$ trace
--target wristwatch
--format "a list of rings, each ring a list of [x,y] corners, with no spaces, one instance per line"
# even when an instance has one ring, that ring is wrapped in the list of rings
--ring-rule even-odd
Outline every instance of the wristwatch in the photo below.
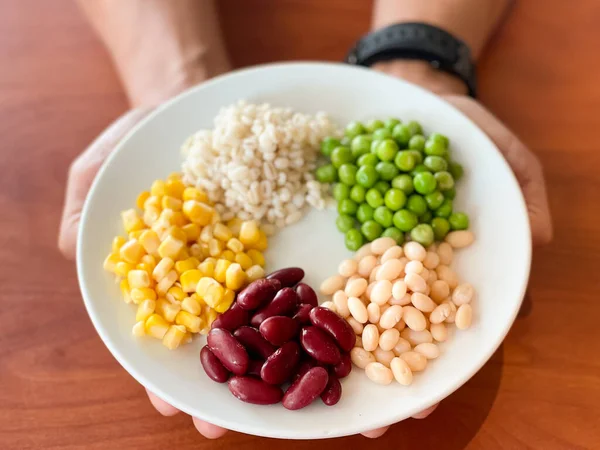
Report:
[[[394,24],[370,33],[361,38],[349,52],[345,61],[350,64],[365,66],[370,66],[377,62],[399,59],[412,59],[428,61],[435,68],[459,77],[466,84],[470,96],[476,97],[476,71],[469,47],[462,41],[444,30],[428,24],[411,22]]]

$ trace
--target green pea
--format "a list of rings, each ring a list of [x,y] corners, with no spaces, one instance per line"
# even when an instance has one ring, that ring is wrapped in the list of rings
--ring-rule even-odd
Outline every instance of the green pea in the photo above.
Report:
[[[439,156],[427,156],[424,160],[423,164],[427,167],[433,172],[439,172],[447,170],[448,166],[447,161],[443,158]]]
[[[414,190],[413,182],[411,176],[407,174],[400,174],[393,179],[391,185],[394,188],[400,189],[407,195],[411,194]]]
[[[386,206],[393,211],[397,211],[404,207],[407,201],[406,195],[401,189],[391,188],[385,193],[384,200]]]
[[[359,230],[355,229],[351,229],[346,232],[345,239],[345,244],[347,248],[351,251],[356,251],[363,245],[364,241],[363,236]]]
[[[448,148],[449,144],[449,138],[444,135],[440,134],[441,133],[433,132],[428,138],[434,141],[438,141],[440,142],[445,146],[443,147]]]
[[[453,188],[455,184],[454,179],[450,173],[446,171],[437,172],[434,176],[438,186],[441,191],[446,191]]]
[[[453,206],[453,201],[449,199],[444,199],[443,203],[433,212],[436,217],[449,218],[452,212]]]
[[[411,230],[418,224],[418,218],[415,214],[410,211],[406,209],[402,209],[394,213],[393,220],[393,225],[401,231],[407,232]]]
[[[356,183],[366,188],[370,188],[379,180],[379,175],[374,167],[369,165],[364,165],[359,168],[356,174]]]
[[[358,206],[358,208],[356,214],[357,219],[361,223],[365,223],[365,222],[373,219],[374,215],[374,208],[367,204],[368,203],[363,203]]]
[[[459,181],[462,177],[464,173],[464,169],[463,169],[462,165],[456,162],[450,162],[449,164],[449,168],[448,170],[453,177],[455,181]]]
[[[408,197],[406,205],[406,209],[414,213],[418,216],[423,215],[427,210],[427,204],[422,195],[414,194]]]
[[[421,172],[416,174],[413,178],[413,182],[415,190],[419,193],[424,195],[433,192],[436,188],[437,184],[436,179],[432,173],[428,172]]]
[[[338,183],[334,186],[333,191],[333,196],[338,202],[344,199],[349,198],[350,194],[350,187],[347,185],[343,183]]]
[[[381,161],[392,161],[395,157],[399,150],[398,145],[394,140],[390,139],[386,139],[381,142],[377,147],[376,153]]]
[[[453,200],[456,196],[456,191],[455,187],[452,188],[448,190],[442,192],[445,199],[446,198]]]
[[[331,137],[325,137],[321,143],[321,150],[322,154],[328,158],[329,158],[333,150],[341,144],[339,140],[337,138]]]
[[[396,118],[388,118],[384,123],[385,128],[389,130],[391,132],[395,127],[396,126],[401,123],[401,120],[400,120]]]
[[[345,136],[341,138],[340,142],[341,146],[350,147],[351,143],[351,138],[347,136]]]
[[[372,133],[376,130],[384,127],[384,123],[381,120],[373,119],[366,122],[365,127],[367,131],[367,132]]]
[[[356,165],[347,163],[341,166],[338,170],[338,174],[339,180],[343,183],[351,186],[356,183],[356,177],[358,169]]]
[[[354,228],[354,222],[355,222],[354,218],[348,215],[339,215],[336,220],[336,225],[339,230],[344,233],[353,228]]]
[[[423,135],[417,134],[418,135],[413,135],[410,139],[408,144],[408,148],[414,150],[423,151],[424,149],[425,143],[426,141]]]
[[[439,217],[432,218],[431,224],[434,234],[435,238],[438,240],[443,240],[448,233],[450,229],[450,225],[447,219]]]
[[[422,164],[423,162],[423,154],[421,151],[415,150],[407,150],[407,152],[413,155],[415,159],[416,163],[416,165]]]
[[[348,198],[340,201],[337,206],[339,215],[340,214],[344,214],[352,216],[356,214],[357,212],[358,207],[357,203]]]
[[[429,209],[434,210],[440,207],[444,200],[444,195],[439,191],[435,191],[431,193],[430,193],[425,196],[425,200]]]
[[[394,127],[392,132],[393,138],[397,141],[399,146],[403,148],[406,148],[410,139],[412,135],[408,126],[404,124],[399,124]]]
[[[322,166],[317,169],[315,173],[317,180],[322,183],[331,183],[337,181],[337,170],[333,165],[329,164],[328,165]]]
[[[380,179],[386,181],[390,181],[398,175],[399,171],[395,164],[387,161],[380,161],[375,167],[379,175]]]
[[[377,149],[380,143],[384,141],[386,139],[373,139],[371,143],[370,149],[370,153],[371,153],[375,155],[377,154]]]
[[[380,180],[372,187],[377,190],[383,195],[385,195],[385,194],[391,187],[390,183]]]
[[[371,136],[365,135],[360,135],[353,138],[351,144],[351,150],[352,154],[355,159],[361,156],[361,155],[369,153],[372,140]]]
[[[423,164],[417,164],[414,168],[410,173],[413,177],[417,174],[426,172],[427,173],[431,173],[429,169]]]
[[[372,136],[374,140],[383,140],[392,138],[392,133],[390,129],[386,128],[380,128],[373,131]]]
[[[387,228],[391,226],[393,222],[393,212],[388,208],[384,206],[379,206],[381,207],[376,208],[374,212],[373,219],[383,227]]]
[[[408,151],[401,151],[397,153],[397,154],[394,160],[396,167],[401,171],[405,172],[409,172],[415,167],[416,163],[416,159],[414,155]]]
[[[412,239],[413,240],[425,246],[428,246],[432,244],[434,240],[434,233],[431,225],[427,224],[419,224],[412,229],[410,234]]]
[[[376,208],[383,205],[384,203],[383,194],[378,190],[374,188],[372,188],[367,191],[365,198],[367,204],[371,206],[372,208]]]
[[[407,125],[412,136],[419,134],[422,134],[422,128],[420,123],[416,121],[410,121]]]
[[[351,189],[349,195],[350,199],[354,201],[359,204],[363,203],[365,200],[366,191],[365,188],[359,185],[354,185]]]
[[[363,223],[361,227],[361,232],[365,237],[367,241],[372,241],[380,237],[383,231],[383,227],[378,223],[373,220],[370,220]]]
[[[466,230],[469,226],[469,220],[468,216],[464,213],[460,212],[456,212],[451,214],[448,220],[450,224],[451,229],[456,230]]]
[[[375,166],[379,161],[379,160],[375,154],[370,153],[368,154],[364,154],[359,157],[357,161],[358,165],[360,166],[364,166],[368,165],[371,166]]]
[[[351,121],[353,122],[348,123],[345,130],[345,135],[351,138],[365,133],[366,132],[365,128],[361,122],[355,121]]]
[[[428,210],[423,214],[420,216],[419,217],[419,223],[430,223],[433,217],[433,216],[432,212]]]
[[[424,153],[428,155],[439,156],[444,156],[446,153],[446,147],[442,142],[438,140],[434,140],[430,137],[425,143],[424,149]]]
[[[334,149],[331,154],[331,161],[333,165],[337,168],[341,167],[344,164],[353,162],[354,159],[351,151],[348,147],[344,146],[339,146]]]
[[[404,234],[398,229],[394,227],[389,227],[385,229],[381,235],[383,237],[390,237],[394,239],[398,245],[402,245],[404,241]]]

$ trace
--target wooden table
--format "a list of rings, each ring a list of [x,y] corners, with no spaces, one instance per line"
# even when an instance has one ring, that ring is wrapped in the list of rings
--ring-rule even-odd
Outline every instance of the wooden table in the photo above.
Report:
[[[427,449],[600,449],[600,349],[598,331],[600,277],[593,270],[600,264],[599,199],[600,60],[598,56],[600,4],[595,0],[521,0],[481,63],[481,99],[536,151],[544,162],[556,232],[553,244],[535,254],[529,299],[506,341],[482,371],[451,397],[426,421],[406,420],[376,442],[358,436],[319,442],[266,440],[236,433],[218,441],[204,440],[193,428],[189,417],[161,418],[149,404],[141,387],[117,364],[97,336],[81,302],[73,263],[63,260],[56,248],[56,236],[68,164],[108,123],[128,107],[108,57],[70,0],[0,0],[0,212],[0,301],[0,449],[86,449],[235,448],[239,450],[268,446],[274,449],[412,448]],[[237,65],[292,59],[339,60],[353,40],[368,29],[370,2],[366,0],[292,1],[222,0],[223,20],[229,48]]]

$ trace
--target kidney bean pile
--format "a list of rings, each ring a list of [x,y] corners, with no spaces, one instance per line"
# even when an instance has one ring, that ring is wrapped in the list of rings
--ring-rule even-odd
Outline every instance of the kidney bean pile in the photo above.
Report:
[[[213,380],[220,383],[228,382],[231,393],[244,402],[263,405],[281,402],[286,409],[295,410],[308,406],[318,397],[328,406],[335,405],[341,397],[342,389],[339,379],[347,376],[352,368],[350,352],[355,345],[356,339],[353,329],[342,317],[327,308],[319,307],[316,293],[310,286],[301,282],[305,272],[300,268],[290,267],[273,272],[265,278],[254,281],[239,293],[233,306],[213,322],[207,341],[200,354],[201,363],[207,375]],[[291,382],[284,394],[283,386]]]

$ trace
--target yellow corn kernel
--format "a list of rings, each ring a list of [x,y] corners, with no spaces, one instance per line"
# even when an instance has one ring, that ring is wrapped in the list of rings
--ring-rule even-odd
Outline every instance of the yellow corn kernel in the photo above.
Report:
[[[140,209],[145,209],[145,204],[146,200],[151,196],[150,192],[146,191],[142,191],[138,196],[136,200],[136,206]]]
[[[201,318],[190,313],[186,311],[181,311],[176,315],[175,322],[178,325],[182,325],[188,330],[193,333],[198,333],[202,327],[202,320]]]
[[[240,265],[243,270],[247,270],[254,264],[253,260],[245,253],[241,252],[235,255],[235,259],[234,261]]]
[[[236,238],[232,238],[227,241],[227,248],[231,250],[235,253],[238,253],[243,251],[244,250],[244,246],[241,241]]]
[[[185,184],[179,179],[168,179],[165,185],[165,189],[166,195],[173,197],[177,199],[181,199],[185,188]]]
[[[226,242],[233,237],[233,234],[229,228],[225,225],[221,223],[218,223],[213,226],[213,236],[218,239],[224,242]]]
[[[214,278],[208,277],[207,278],[206,276],[201,278],[196,287],[196,292],[199,297],[204,301],[204,297],[207,291],[209,286],[213,284],[218,284],[218,283]]]
[[[265,274],[265,272],[264,268],[258,265],[255,265],[246,270],[246,274],[248,281],[249,283],[258,279],[264,278]]]
[[[188,200],[183,203],[183,212],[190,221],[199,225],[204,226],[210,224],[212,220],[215,211],[212,207],[202,202],[199,202],[195,200]]]
[[[153,314],[155,310],[156,302],[150,299],[146,299],[139,304],[136,314],[136,321],[144,321]]]
[[[182,174],[179,172],[173,172],[168,175],[167,180],[181,180]]]
[[[199,238],[201,230],[199,226],[199,225],[193,223],[189,223],[185,225],[181,227],[181,228],[185,234],[188,242],[193,242],[197,240]]]
[[[171,303],[163,298],[156,300],[156,306],[155,311],[163,317],[166,321],[170,322],[174,322],[177,315],[181,309],[180,304],[175,303]]]
[[[258,225],[256,221],[246,221],[241,224],[239,235],[239,241],[246,246],[253,246],[259,241],[260,237],[260,231]]]
[[[179,275],[180,275],[185,272],[194,269],[198,268],[197,267],[200,263],[198,259],[194,257],[191,257],[184,260],[177,261],[175,264],[175,269]]]
[[[205,319],[206,325],[209,329],[214,321],[218,316],[218,312],[211,308],[208,308],[204,315]],[[235,292],[234,294],[231,290],[229,294],[227,290],[226,289],[225,298],[228,302],[230,298],[234,298],[235,296]]]
[[[175,282],[177,279],[177,275],[176,271],[172,270],[157,283],[156,290],[157,294],[161,295],[165,295],[169,289]]]
[[[198,270],[200,270],[204,277],[213,277],[216,265],[214,258],[207,258],[198,266]]]
[[[156,313],[149,316],[145,321],[145,332],[149,335],[158,339],[162,339],[166,333],[169,327],[169,325],[165,319]]]
[[[203,272],[198,269],[190,269],[182,273],[180,277],[181,287],[184,292],[195,292],[198,283],[203,276]]]
[[[144,228],[144,223],[143,221],[135,209],[129,209],[122,212],[121,216],[124,228],[127,233],[134,231],[139,230]]]
[[[160,210],[156,208],[152,207],[149,208],[144,210],[143,217],[143,222],[144,222],[146,226],[151,227],[155,224],[158,219],[160,215]]]
[[[182,287],[174,285],[167,291],[166,298],[172,303],[174,303],[182,301],[186,296],[185,292],[183,291]]]
[[[156,180],[152,183],[150,193],[154,196],[162,196],[166,194],[165,186],[165,182],[162,180]]]
[[[233,218],[226,223],[228,227],[232,232],[234,236],[239,236],[240,231],[241,229],[241,225],[243,222],[242,220],[236,217]]]
[[[152,275],[154,279],[158,282],[160,282],[174,266],[174,260],[168,257],[165,257],[160,260],[154,269]]]
[[[225,293],[225,288],[220,284],[216,282],[211,283],[207,286],[205,294],[203,295],[203,299],[207,305],[216,310],[219,304],[223,301]]]
[[[191,256],[189,251],[187,247],[184,247],[179,254],[177,258],[177,260],[185,260],[190,258]]]
[[[203,254],[205,257],[205,259],[210,258],[215,259],[211,257],[209,253],[209,248],[207,243],[202,242],[198,244],[201,246],[201,247]]]
[[[185,336],[183,338],[181,343],[184,344],[188,344],[192,342],[192,335],[190,332],[186,332]]]
[[[167,231],[167,235],[169,235],[176,239],[185,243],[187,240],[187,236],[185,232],[180,228],[176,226],[171,226]]]
[[[162,196],[152,195],[145,200],[143,207],[144,210],[153,209],[155,209],[160,213],[162,209]]]
[[[156,265],[156,258],[153,256],[149,254],[146,254],[148,255],[144,255],[141,259],[141,262],[146,264],[152,267],[153,270]]]
[[[215,209],[214,208],[213,213],[212,219],[210,223],[210,224],[214,226],[215,225],[218,223],[222,223],[221,216],[219,212]]]
[[[127,275],[128,282],[131,289],[138,288],[146,288],[150,286],[150,279],[147,272],[144,270],[140,270],[136,269],[134,270],[130,270]]]
[[[190,295],[190,297],[197,301],[202,307],[207,306],[203,299],[196,293],[194,293]]]
[[[117,236],[113,239],[112,244],[112,253],[114,254],[118,254],[120,249],[127,241],[127,239],[122,236]]]
[[[180,325],[171,325],[164,336],[162,342],[167,348],[171,350],[175,349],[180,346],[187,332],[185,327]]]
[[[156,300],[157,296],[155,291],[150,288],[133,288],[130,292],[131,298],[135,304],[139,304],[148,299],[151,300]]]
[[[125,303],[131,303],[132,299],[130,293],[130,289],[129,284],[127,279],[124,279],[120,281],[120,289]]]
[[[234,262],[235,260],[235,255],[233,251],[229,250],[225,250],[221,253],[220,258],[221,259],[225,259],[231,262]]]
[[[208,225],[203,227],[199,236],[199,241],[203,243],[208,244],[213,237],[213,227],[212,225]]]
[[[196,299],[191,297],[186,297],[181,303],[181,309],[195,315],[200,315],[202,308],[201,310],[201,305]]]
[[[209,241],[208,245],[209,255],[213,257],[217,257],[222,253],[223,249],[223,244],[222,242],[214,238]]]
[[[168,257],[174,260],[177,258],[181,251],[185,246],[184,242],[171,236],[172,235],[167,235],[164,239],[160,245],[158,249],[158,254],[163,258]]]
[[[259,251],[255,249],[251,249],[247,251],[247,254],[252,260],[255,265],[263,266],[264,268],[265,263],[265,259],[263,254]]]
[[[261,230],[259,233],[259,238],[258,242],[257,242],[250,247],[252,248],[261,251],[263,251],[267,249],[268,243],[267,237],[265,233]]]
[[[162,208],[167,209],[167,208],[173,210],[173,211],[177,211],[181,210],[182,206],[182,202],[180,199],[166,195],[167,196],[163,196],[161,202]]]
[[[129,263],[133,264],[137,264],[141,259],[145,252],[143,246],[136,240],[129,240],[120,248],[119,253],[121,259]]]
[[[214,309],[215,312],[222,313],[226,312],[231,306],[233,302],[235,297],[235,293],[234,291],[229,289],[225,289],[225,291],[222,300]]]
[[[180,227],[180,228],[189,223],[188,219],[186,217],[182,212],[183,211],[176,211],[173,213],[173,217],[172,221],[174,225]]]
[[[116,273],[116,269],[118,264],[121,262],[120,258],[118,254],[116,254],[112,253],[108,255],[104,261],[103,266],[104,270],[111,272]]]
[[[153,230],[149,229],[145,229],[139,237],[139,242],[148,254],[157,254],[158,248],[161,243],[157,233]]]
[[[138,321],[132,328],[132,334],[136,337],[142,337],[146,334],[145,333],[144,321]]]
[[[182,197],[183,201],[191,200],[195,200],[200,202],[207,203],[208,201],[208,197],[206,193],[193,187],[186,187],[183,192]]]
[[[191,256],[201,260],[203,259],[204,253],[201,246],[199,244],[195,243],[189,247],[189,252]]]
[[[231,261],[224,259],[219,259],[216,264],[215,266],[214,275],[214,279],[220,283],[224,283],[226,280],[226,273],[228,269],[232,263]]]
[[[118,276],[123,277],[127,277],[129,272],[135,269],[135,265],[123,261],[120,261],[115,265],[114,269],[114,273]]]
[[[246,274],[238,263],[233,263],[227,268],[226,275],[226,287],[231,290],[236,291],[245,285],[246,281]]]
[[[140,263],[136,265],[136,269],[143,270],[147,272],[151,280],[151,278],[152,272],[154,268],[154,266],[144,263]]]
[[[128,238],[131,240],[139,240],[139,238],[143,232],[145,230],[136,230],[134,231],[133,231],[128,234]]]

